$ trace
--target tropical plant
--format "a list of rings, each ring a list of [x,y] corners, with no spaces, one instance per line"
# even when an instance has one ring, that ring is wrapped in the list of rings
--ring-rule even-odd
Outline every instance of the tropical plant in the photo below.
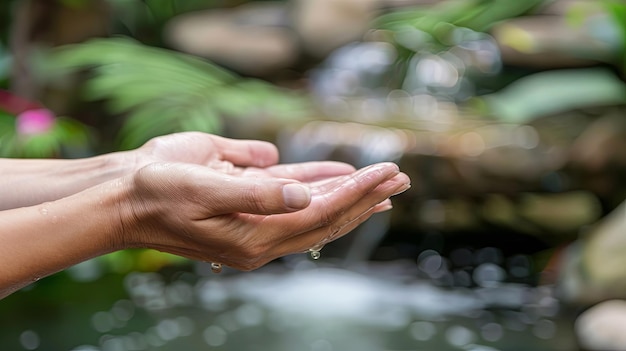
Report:
[[[603,3],[607,11],[610,15],[616,25],[619,29],[621,37],[622,42],[621,49],[621,69],[626,73],[626,5],[623,1],[615,0],[605,0]]]
[[[45,64],[46,72],[67,73],[90,68],[90,75],[83,90],[86,100],[106,100],[110,113],[127,115],[119,134],[119,146],[123,149],[136,147],[152,137],[171,132],[195,130],[219,134],[224,130],[224,118],[293,118],[298,116],[298,111],[306,110],[307,102],[302,96],[259,80],[242,78],[211,63],[189,55],[141,44],[133,40],[125,38],[105,38],[63,47],[56,50]]]
[[[427,34],[433,41],[427,41],[428,45],[448,46],[455,43],[455,29],[460,28],[467,28],[477,32],[484,32],[488,30],[497,22],[525,14],[546,1],[544,0],[510,1],[506,0],[449,0],[440,2],[434,5],[397,10],[380,16],[375,23],[375,27],[391,31],[395,34],[395,39],[398,39],[400,34],[408,30],[418,30]],[[397,44],[411,51],[416,51],[417,47],[405,42],[396,40]]]
[[[162,37],[161,32],[171,18],[187,12],[200,10],[216,6],[217,1],[207,0],[107,0],[113,11],[115,20],[112,24],[114,32],[127,34],[146,43],[153,45],[162,45]],[[68,0],[71,1],[85,1],[83,0]]]
[[[89,130],[81,122],[65,117],[58,117],[51,111],[37,103],[14,95],[4,90],[0,90],[0,157],[19,157],[26,158],[35,157],[40,158],[60,156],[70,148],[79,149],[88,147],[89,142]]]

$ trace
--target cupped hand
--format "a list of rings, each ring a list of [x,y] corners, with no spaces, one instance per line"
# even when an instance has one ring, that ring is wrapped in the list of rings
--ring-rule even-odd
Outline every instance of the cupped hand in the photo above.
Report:
[[[345,163],[329,161],[309,162],[292,165],[278,165],[279,155],[277,147],[268,142],[256,140],[245,140],[231,139],[199,132],[182,132],[153,138],[139,148],[128,152],[137,170],[151,163],[170,162],[203,165],[226,174],[259,177],[279,177],[308,182],[351,173],[355,171],[354,167]]]
[[[274,170],[243,170],[235,175],[198,165],[177,163],[152,163],[124,180],[128,186],[119,208],[123,229],[119,236],[123,247],[147,247],[197,260],[216,262],[243,270],[255,269],[278,257],[307,250],[336,239],[349,232],[373,214],[391,208],[388,198],[409,188],[410,179],[391,163],[376,164],[348,174],[332,176],[315,182],[301,172],[306,166],[292,165],[293,178],[279,178],[270,176],[273,172],[284,173],[287,166]],[[304,178],[311,181],[305,184],[293,179]],[[253,176],[257,172],[263,172],[265,176]]]

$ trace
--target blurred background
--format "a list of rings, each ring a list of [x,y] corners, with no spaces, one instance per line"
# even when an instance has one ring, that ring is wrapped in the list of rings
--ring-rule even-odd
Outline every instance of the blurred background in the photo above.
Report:
[[[155,135],[196,129],[229,137],[269,140],[280,148],[283,162],[334,159],[360,167],[379,161],[397,161],[413,180],[411,190],[395,198],[392,213],[376,215],[353,233],[325,247],[318,261],[304,254],[285,257],[254,272],[243,273],[228,269],[214,275],[208,265],[148,250],[123,251],[94,259],[42,280],[0,301],[0,338],[3,350],[121,351],[126,350],[309,350],[313,351],[444,350],[626,350],[626,153],[626,2],[615,0],[300,0],[271,1],[219,0],[4,0],[0,6],[0,157],[76,158],[137,147]]]

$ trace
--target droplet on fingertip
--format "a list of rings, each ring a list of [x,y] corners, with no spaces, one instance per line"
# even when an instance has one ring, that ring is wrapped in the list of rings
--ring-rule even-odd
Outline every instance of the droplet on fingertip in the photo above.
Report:
[[[319,251],[315,250],[310,250],[310,255],[312,259],[317,260],[321,257],[321,253]]]
[[[218,263],[211,263],[211,269],[213,273],[220,273],[222,270],[222,264]]]

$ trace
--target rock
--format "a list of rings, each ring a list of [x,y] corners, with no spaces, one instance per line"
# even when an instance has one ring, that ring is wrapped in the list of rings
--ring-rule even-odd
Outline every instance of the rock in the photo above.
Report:
[[[380,4],[380,0],[293,0],[293,25],[301,40],[304,48],[307,53],[315,57],[324,57],[334,50],[347,43],[361,39],[370,27],[371,22],[375,17]]]
[[[626,272],[624,268],[626,264],[626,235],[626,201],[585,233],[582,238],[568,247],[563,254],[558,257],[558,266],[555,270],[557,287],[561,299],[568,303],[580,305],[584,304],[588,305],[612,298],[626,298]]]
[[[626,122],[624,119],[625,108],[610,111],[605,115],[593,121],[574,142],[571,147],[570,156],[570,163],[574,166],[590,173],[596,174],[610,171],[612,167],[626,168]]]
[[[620,300],[609,300],[592,307],[580,315],[577,319],[575,325],[575,331],[580,344],[584,349],[592,351],[608,350],[617,351],[622,351],[626,350],[626,301]]]
[[[492,29],[491,33],[498,42],[504,63],[527,67],[550,68],[584,67],[596,64],[600,61],[612,61],[619,49],[619,36],[614,24],[605,14],[598,14],[593,16],[588,16],[579,24],[572,24],[565,16],[536,16],[511,19],[497,25]]]
[[[209,59],[243,74],[257,76],[267,76],[275,72],[293,65],[298,56],[298,45],[293,33],[286,25],[288,21],[286,9],[283,3],[277,2],[253,2],[231,9],[218,9],[198,12],[182,15],[172,20],[166,28],[165,35],[167,42],[175,49]]]
[[[597,1],[593,0],[553,0],[551,1],[546,1],[544,5],[539,8],[535,13],[539,15],[555,15],[564,16],[571,15],[575,11],[593,9],[597,10],[599,7]]]
[[[592,224],[600,218],[601,214],[601,209],[598,200],[593,194],[582,191],[573,191],[554,194],[526,194],[522,197],[520,207],[520,215],[526,220],[543,228],[548,228],[551,232],[562,233],[568,233],[575,232],[580,228]]]
[[[584,246],[582,252],[582,264],[589,278],[600,286],[605,287],[607,293],[613,293],[626,297],[626,272],[623,267],[626,267],[626,237],[624,234],[626,231],[626,203],[624,203],[616,209],[601,222],[597,225],[584,242]]]

